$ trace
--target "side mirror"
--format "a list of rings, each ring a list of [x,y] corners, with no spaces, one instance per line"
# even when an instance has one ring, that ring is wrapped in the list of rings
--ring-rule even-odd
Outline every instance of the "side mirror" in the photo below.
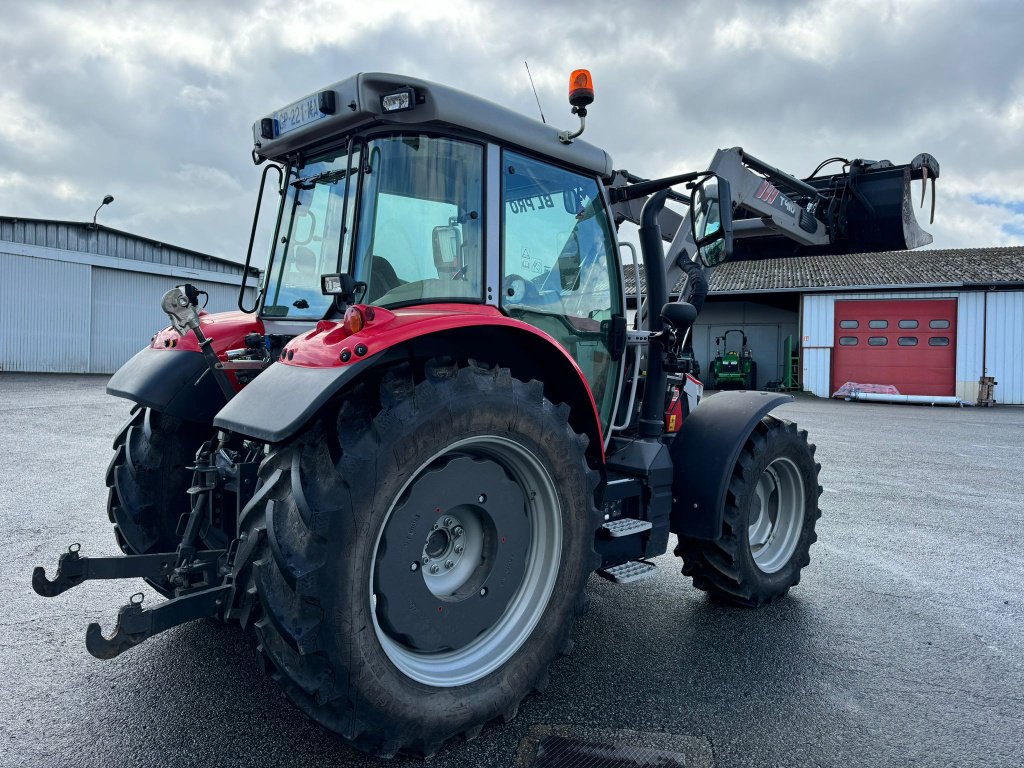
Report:
[[[433,260],[439,276],[445,274],[454,276],[461,271],[461,254],[462,242],[460,230],[457,226],[450,225],[448,226],[435,226],[432,231],[432,242]]]
[[[573,234],[566,243],[557,260],[557,265],[559,273],[560,286],[563,291],[575,291],[579,289],[582,262],[579,243],[577,235]]]
[[[732,201],[730,185],[726,179],[716,176],[708,176],[693,185],[690,221],[692,238],[696,246],[698,258],[705,267],[713,267],[728,259],[733,249]]]

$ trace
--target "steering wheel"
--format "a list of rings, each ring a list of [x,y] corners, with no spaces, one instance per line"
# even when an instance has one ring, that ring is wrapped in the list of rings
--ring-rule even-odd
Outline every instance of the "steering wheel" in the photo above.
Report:
[[[540,298],[540,292],[532,281],[518,274],[507,274],[503,280],[503,298],[505,304],[537,303]]]

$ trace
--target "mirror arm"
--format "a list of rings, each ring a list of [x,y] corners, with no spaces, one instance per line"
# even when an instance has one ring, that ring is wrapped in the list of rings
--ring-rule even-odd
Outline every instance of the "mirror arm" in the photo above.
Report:
[[[623,187],[612,187],[608,190],[613,203],[623,202],[644,197],[676,185],[689,182],[710,174],[710,171],[699,171],[642,182]]]

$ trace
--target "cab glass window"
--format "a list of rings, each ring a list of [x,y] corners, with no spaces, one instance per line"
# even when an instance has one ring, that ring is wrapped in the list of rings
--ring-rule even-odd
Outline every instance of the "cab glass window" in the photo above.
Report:
[[[290,319],[318,319],[323,317],[333,299],[321,293],[320,274],[347,271],[349,236],[354,209],[352,201],[356,186],[354,180],[347,184],[346,179],[357,172],[359,151],[354,152],[350,163],[344,149],[319,156],[292,168],[281,224],[281,235],[273,248],[265,275],[263,315],[269,317],[286,317]],[[346,188],[348,192],[347,222],[342,226]]]
[[[399,135],[367,141],[359,215],[356,278],[367,283],[365,302],[383,306],[396,306],[423,302],[482,300],[483,146],[474,143],[422,135]]]
[[[612,316],[622,312],[614,238],[596,180],[509,151],[503,152],[503,253],[501,303],[506,312],[549,333],[576,359],[589,383],[604,424],[608,424],[618,381],[618,367],[609,354],[609,327]]]

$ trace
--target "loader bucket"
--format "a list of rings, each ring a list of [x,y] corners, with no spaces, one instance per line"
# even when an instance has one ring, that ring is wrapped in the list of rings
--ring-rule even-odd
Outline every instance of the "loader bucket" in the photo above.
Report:
[[[849,173],[809,182],[826,195],[834,193],[829,205],[838,205],[837,225],[839,229],[835,244],[841,252],[869,252],[913,249],[931,243],[933,237],[921,228],[915,216],[911,187],[911,180],[922,180],[921,201],[923,205],[929,178],[932,182],[930,219],[934,221],[935,181],[939,174],[938,164],[932,156],[921,153],[909,164],[897,166],[885,161],[874,163],[858,160],[851,163]]]
[[[877,252],[913,249],[931,243],[933,237],[922,229],[915,216],[911,182],[922,181],[920,205],[924,207],[929,181],[931,188],[930,220],[934,221],[935,199],[935,180],[939,175],[939,164],[931,154],[921,153],[908,164],[896,165],[888,161],[853,160],[841,174],[815,177],[799,182],[806,191],[812,186],[819,193],[815,201],[809,194],[791,193],[793,201],[808,211],[813,201],[815,218],[824,223],[832,241],[825,245],[803,246],[782,234],[737,241],[734,259],[753,260],[783,256]],[[779,182],[766,172],[768,180]],[[760,171],[773,170],[765,166]]]

